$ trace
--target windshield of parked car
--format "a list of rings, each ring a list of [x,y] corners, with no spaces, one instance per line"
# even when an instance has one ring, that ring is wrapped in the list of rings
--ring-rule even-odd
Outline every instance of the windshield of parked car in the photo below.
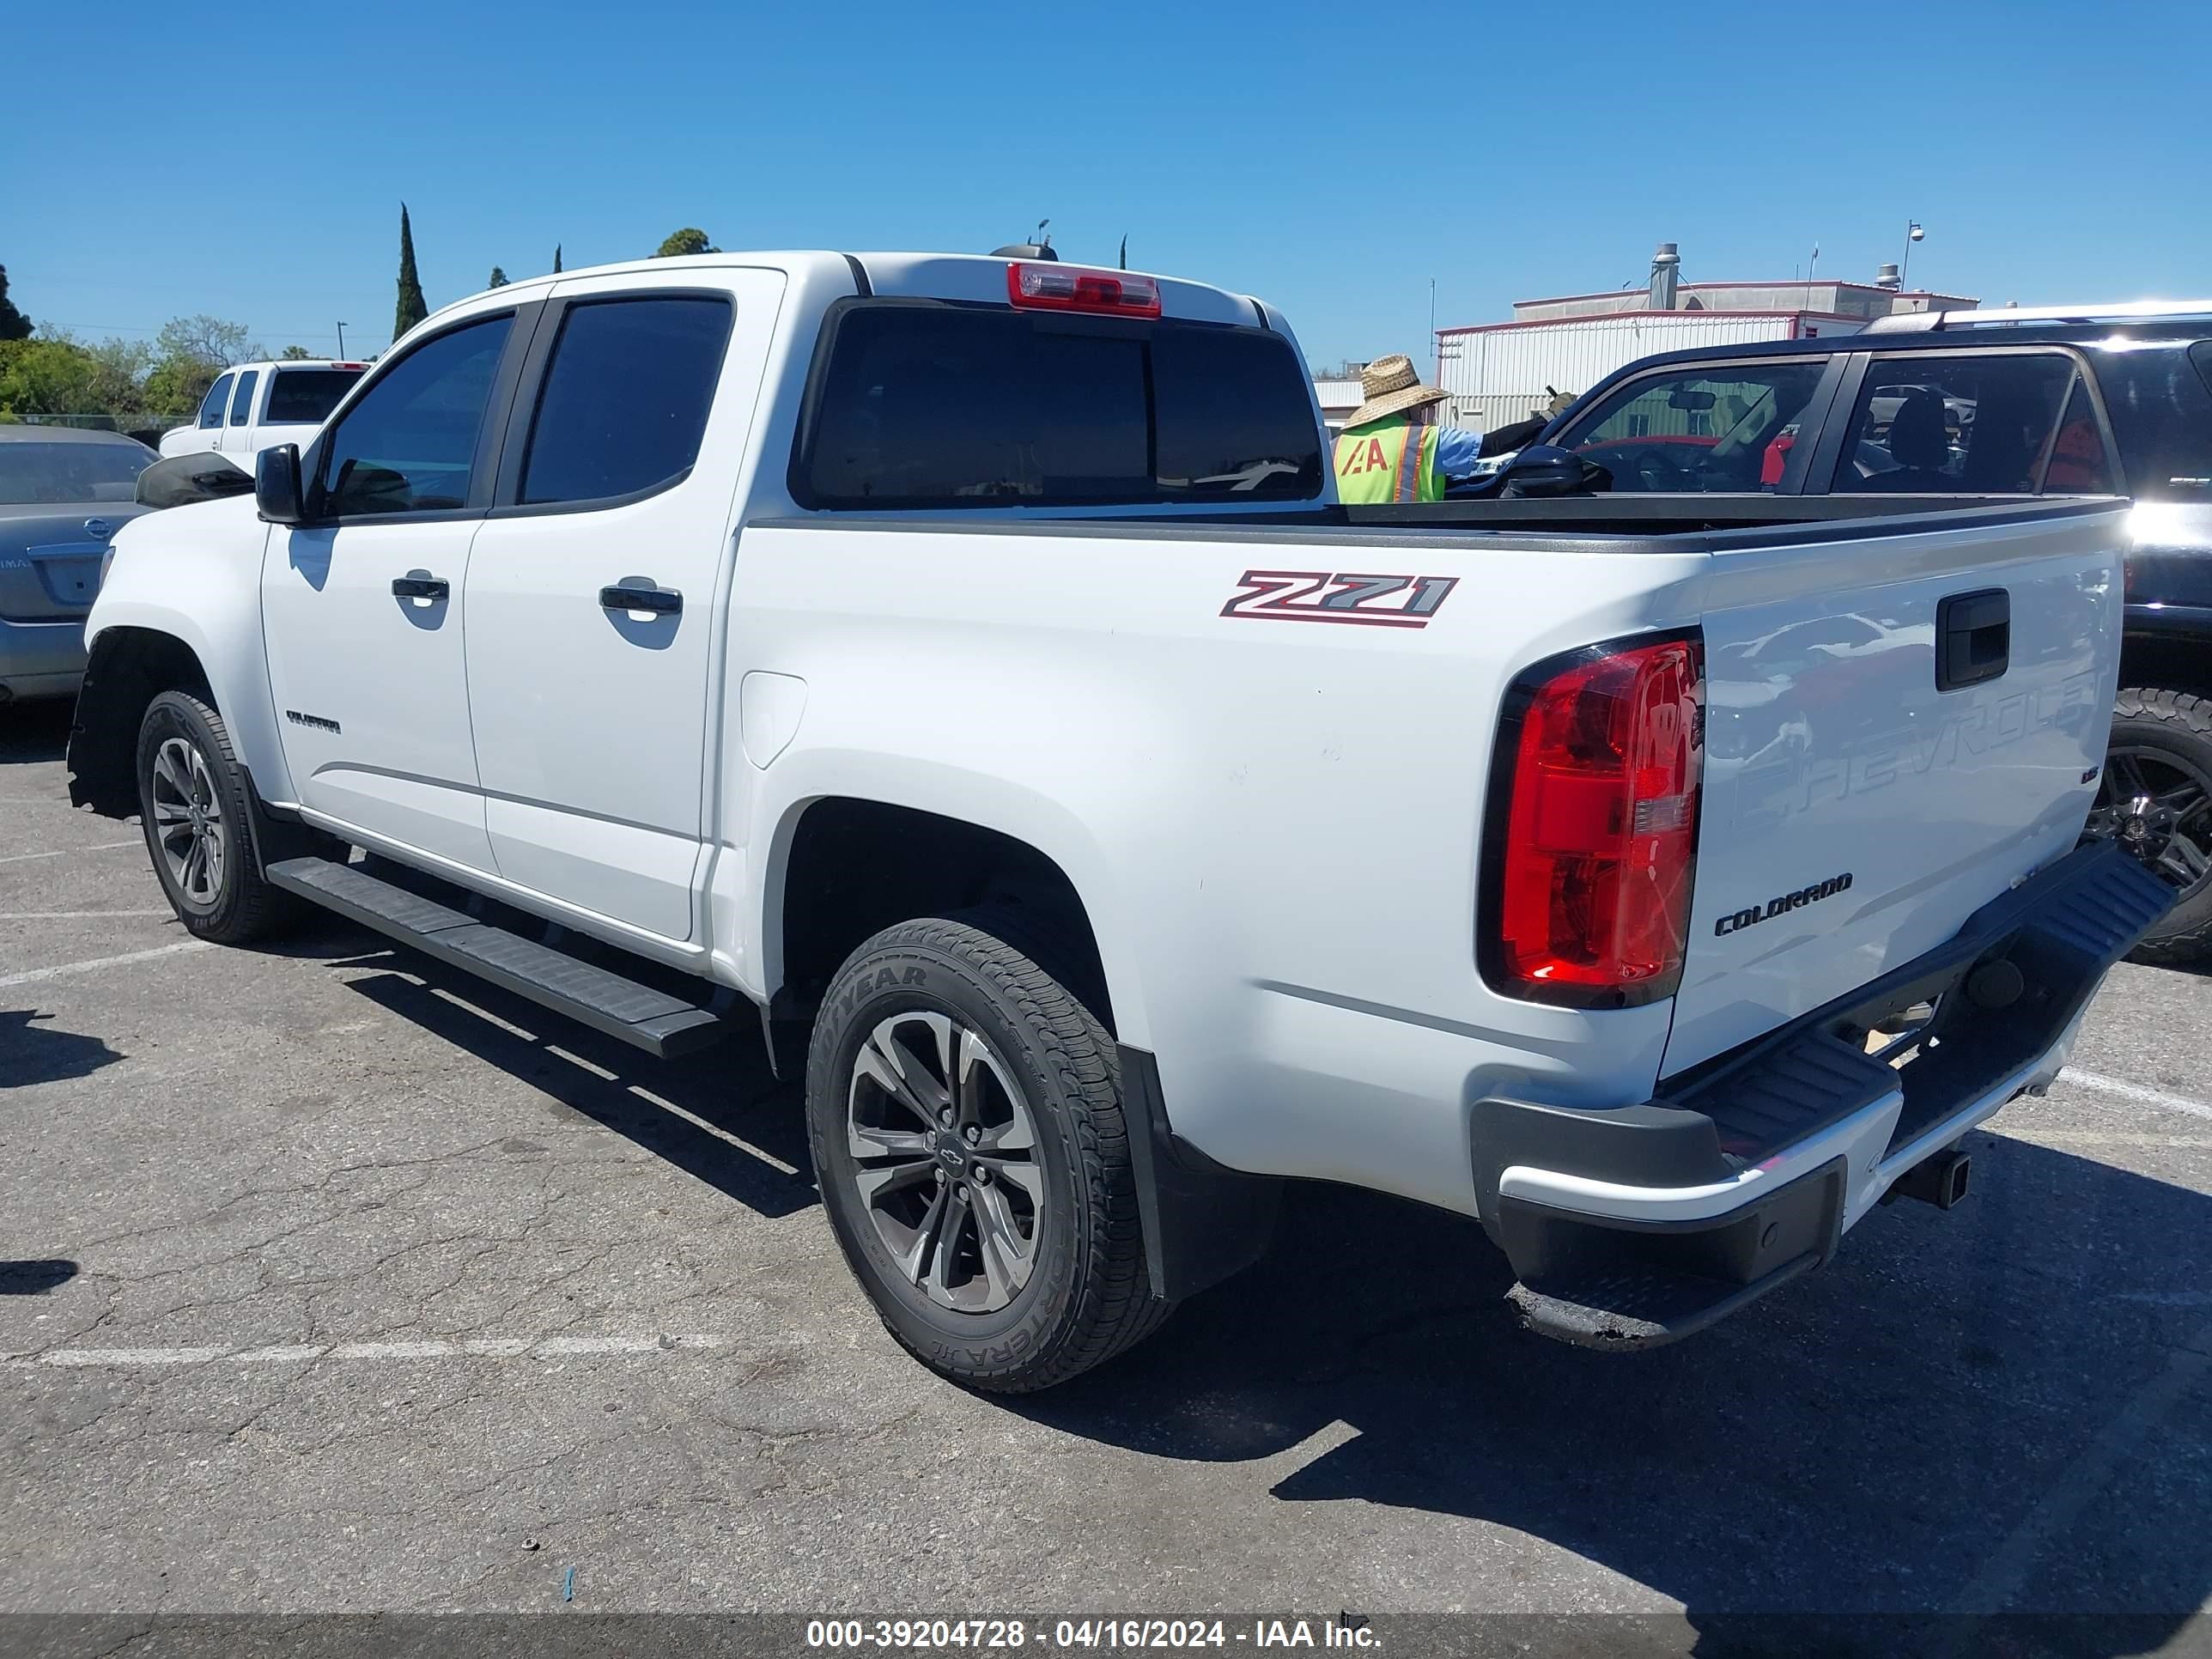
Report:
[[[276,369],[264,419],[265,423],[321,423],[364,371],[360,368],[318,368]]]
[[[133,501],[137,475],[155,459],[155,453],[137,442],[72,443],[0,442],[0,504],[126,502]]]

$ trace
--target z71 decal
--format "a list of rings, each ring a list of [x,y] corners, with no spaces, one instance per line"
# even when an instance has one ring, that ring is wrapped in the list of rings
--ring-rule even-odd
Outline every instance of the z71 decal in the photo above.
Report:
[[[1425,627],[1456,585],[1457,578],[1253,570],[1240,578],[1241,592],[1231,598],[1219,614],[1225,617],[1329,623],[1417,629]]]

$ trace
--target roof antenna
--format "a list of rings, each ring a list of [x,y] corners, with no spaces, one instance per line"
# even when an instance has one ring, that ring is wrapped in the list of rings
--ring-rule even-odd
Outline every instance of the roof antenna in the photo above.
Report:
[[[1048,232],[1049,218],[1040,220],[1030,242],[1001,246],[992,251],[992,257],[1053,261],[1058,261],[1059,256],[1050,245]]]

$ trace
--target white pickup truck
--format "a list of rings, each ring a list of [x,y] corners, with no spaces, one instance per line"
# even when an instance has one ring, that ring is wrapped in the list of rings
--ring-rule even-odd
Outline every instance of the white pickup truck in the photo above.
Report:
[[[162,459],[211,452],[220,453],[249,472],[258,451],[282,443],[309,444],[321,423],[368,367],[364,362],[313,360],[288,360],[237,365],[224,371],[211,386],[191,423],[163,433],[158,446]]]
[[[1511,1295],[1531,1328],[1593,1346],[1642,1346],[1687,1334],[1824,1261],[1885,1196],[1959,1197],[1965,1131],[2055,1075],[2100,976],[2168,904],[2168,890],[2111,845],[2076,846],[2097,788],[2119,655],[2123,506],[2106,500],[1932,503],[1908,496],[1536,499],[1350,510],[1334,503],[1319,416],[1293,337],[1267,304],[1194,283],[1000,257],[728,253],[568,273],[477,295],[429,318],[362,380],[309,447],[264,453],[254,495],[174,508],[127,525],[90,621],[90,670],[69,757],[78,803],[142,819],[158,878],[191,933],[240,944],[319,904],[658,1054],[695,1048],[758,1019],[784,1064],[802,1052],[815,1171],[835,1234],[891,1331],[926,1363],[972,1387],[1036,1389],[1100,1362],[1264,1248],[1285,1177],[1348,1182],[1477,1217],[1519,1274]]]

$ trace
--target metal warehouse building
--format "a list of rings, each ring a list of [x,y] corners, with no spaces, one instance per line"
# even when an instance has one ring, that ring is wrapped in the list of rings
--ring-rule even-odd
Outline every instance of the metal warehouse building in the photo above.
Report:
[[[1975,298],[1900,289],[1895,266],[1885,264],[1873,284],[1836,281],[1680,283],[1677,246],[1662,242],[1653,258],[1649,289],[1516,301],[1511,321],[1437,331],[1437,383],[1449,392],[1460,422],[1485,431],[1537,414],[1559,393],[1572,398],[1620,367],[1655,353],[1735,343],[1818,337],[1856,331],[1875,318],[1900,312],[1976,308]]]

